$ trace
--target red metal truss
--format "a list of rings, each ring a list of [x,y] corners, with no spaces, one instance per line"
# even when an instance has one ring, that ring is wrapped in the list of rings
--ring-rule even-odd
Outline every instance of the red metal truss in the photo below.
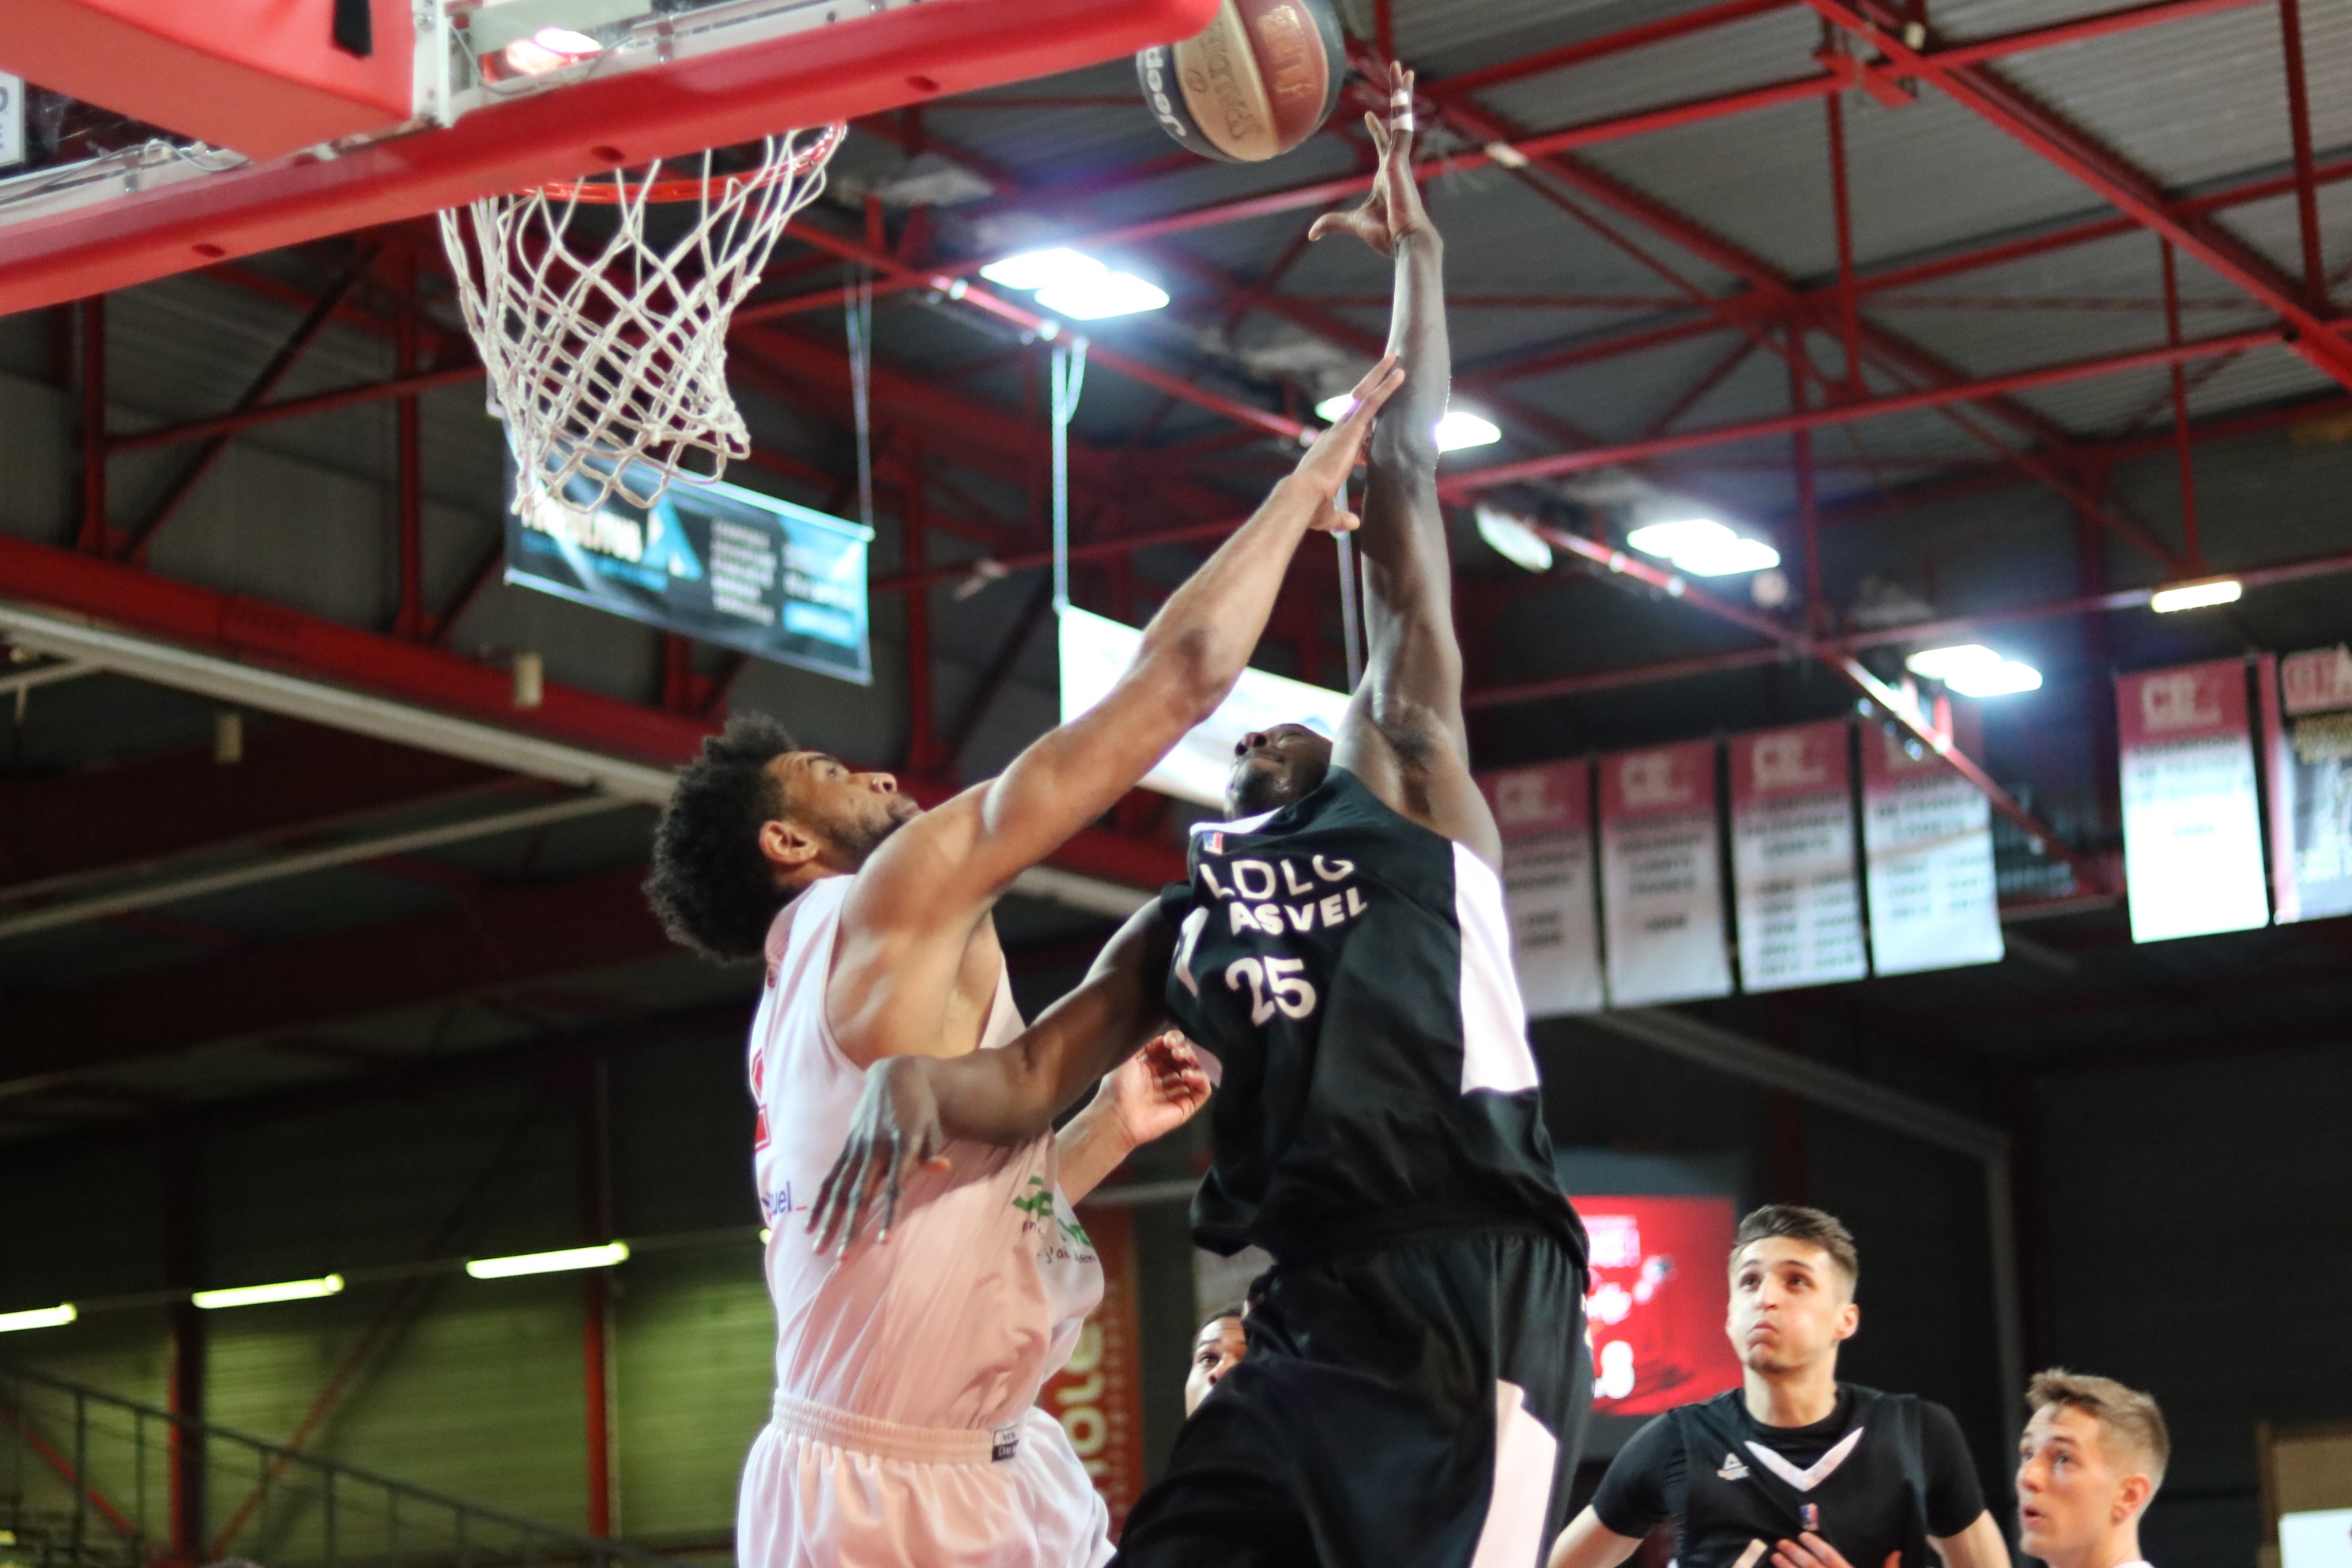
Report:
[[[1817,13],[1879,51],[1895,72],[1931,83],[2040,158],[2076,179],[2138,224],[2190,255],[2281,319],[2291,348],[2318,371],[2352,387],[2352,346],[2336,334],[2336,325],[2315,311],[2300,286],[2264,257],[2208,217],[2176,212],[2157,181],[1978,64],[1948,64],[1935,51],[1913,47],[1900,36],[1905,19],[1885,7],[1841,0],[1806,0]]]

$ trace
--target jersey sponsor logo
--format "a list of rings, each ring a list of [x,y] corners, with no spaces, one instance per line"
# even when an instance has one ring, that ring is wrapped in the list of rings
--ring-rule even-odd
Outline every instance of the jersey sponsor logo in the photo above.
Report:
[[[1226,906],[1230,935],[1246,931],[1271,935],[1335,929],[1360,917],[1370,906],[1360,887],[1348,884],[1356,868],[1353,861],[1317,855],[1303,862],[1286,858],[1276,860],[1243,858],[1228,862],[1224,880],[1206,863],[1197,868],[1201,890]]]
[[[770,1131],[764,1101],[763,1087],[764,1072],[764,1051],[754,1050],[750,1066],[750,1091],[755,1104],[754,1146],[756,1151],[767,1148],[770,1142]]]
[[[1728,1481],[1735,1481],[1747,1479],[1750,1472],[1746,1465],[1736,1453],[1727,1452],[1723,1465],[1716,1471],[1719,1478]]]
[[[783,1219],[797,1209],[804,1209],[806,1205],[796,1205],[793,1184],[788,1180],[777,1190],[761,1194],[761,1203],[763,1218],[772,1227],[780,1226]]]
[[[1780,1453],[1751,1439],[1745,1446],[1769,1471],[1800,1492],[1810,1491],[1834,1473],[1856,1449],[1864,1434],[1865,1428],[1858,1426],[1809,1467],[1801,1470]]]
[[[1042,1176],[1032,1174],[1029,1179],[1027,1194],[1012,1199],[1012,1207],[1028,1215],[1032,1225],[1043,1231],[1056,1231],[1065,1238],[1080,1247],[1091,1247],[1092,1244],[1085,1230],[1073,1219],[1065,1219],[1056,1208],[1054,1191]]]

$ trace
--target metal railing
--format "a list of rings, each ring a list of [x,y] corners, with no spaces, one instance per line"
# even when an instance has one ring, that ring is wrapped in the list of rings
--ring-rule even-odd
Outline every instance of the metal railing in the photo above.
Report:
[[[680,1563],[637,1547],[563,1530],[167,1412],[29,1369],[0,1366],[0,1568],[150,1568],[160,1563],[240,1560],[271,1568],[685,1568]]]

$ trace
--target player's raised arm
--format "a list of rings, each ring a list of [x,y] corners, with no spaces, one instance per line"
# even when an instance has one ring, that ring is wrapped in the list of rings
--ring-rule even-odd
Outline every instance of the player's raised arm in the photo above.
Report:
[[[1294,550],[1310,529],[1342,532],[1357,525],[1344,503],[1345,484],[1378,412],[1406,378],[1391,356],[1373,368],[1358,388],[1362,403],[1349,419],[1325,431],[1255,514],[1168,600],[1146,628],[1134,663],[1099,704],[1034,742],[997,778],[974,786],[898,830],[866,861],[848,899],[827,995],[827,1016],[843,1051],[861,1065],[943,1037],[941,1011],[973,928],[1012,881],[1110,807],[1226,696],[1256,647]]]
[[[1362,208],[1318,219],[1310,235],[1349,232],[1393,261],[1395,291],[1389,350],[1414,366],[1414,376],[1392,402],[1372,439],[1360,545],[1364,560],[1369,662],[1333,756],[1395,809],[1469,847],[1490,863],[1499,859],[1499,844],[1487,809],[1471,780],[1461,700],[1462,667],[1452,612],[1452,572],[1446,529],[1437,493],[1435,427],[1445,412],[1450,388],[1450,353],[1444,310],[1443,240],[1423,207],[1413,173],[1412,75],[1391,64],[1392,106],[1389,120],[1366,116],[1381,157],[1373,191]]]

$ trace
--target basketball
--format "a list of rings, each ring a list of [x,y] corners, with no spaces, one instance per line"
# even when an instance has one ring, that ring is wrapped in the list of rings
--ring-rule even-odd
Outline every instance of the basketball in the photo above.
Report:
[[[1188,41],[1145,49],[1136,56],[1139,79],[1155,119],[1179,144],[1205,156],[1225,162],[1263,162],[1292,150],[1319,129],[1336,107],[1346,63],[1339,20],[1329,0],[1223,0],[1208,27]]]

